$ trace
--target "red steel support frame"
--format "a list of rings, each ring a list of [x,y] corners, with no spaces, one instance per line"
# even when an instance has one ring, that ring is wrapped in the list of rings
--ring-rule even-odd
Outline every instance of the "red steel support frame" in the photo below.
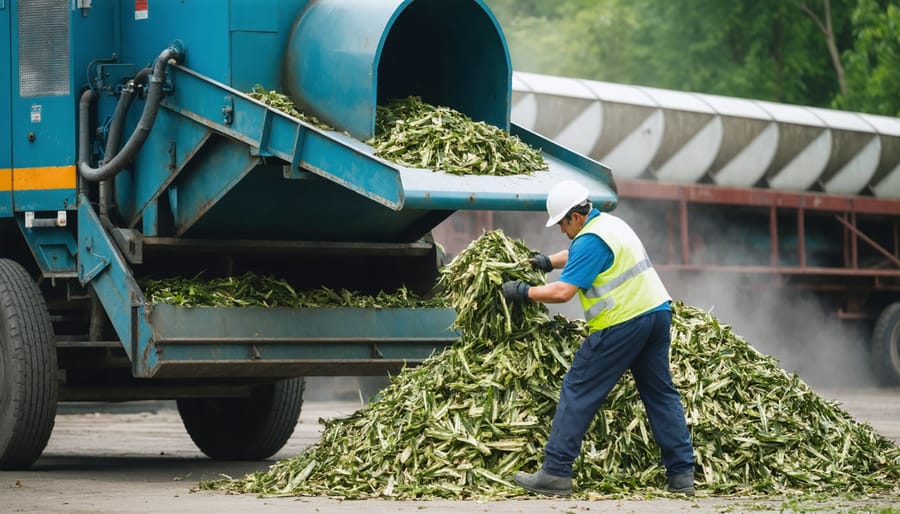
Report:
[[[632,199],[669,201],[678,206],[679,227],[675,227],[670,215],[668,227],[667,262],[656,265],[662,270],[738,272],[742,273],[869,278],[873,280],[873,289],[900,290],[900,200],[855,196],[844,196],[821,193],[799,193],[751,188],[738,188],[699,184],[679,184],[640,180],[618,180],[617,185],[620,199]],[[715,204],[768,209],[770,238],[772,242],[768,266],[697,265],[691,261],[691,230],[688,213],[690,204]],[[816,212],[831,212],[843,228],[844,238],[844,267],[809,267],[806,253],[806,214]],[[794,266],[779,265],[777,215],[787,211],[796,214],[798,263]],[[857,215],[874,215],[882,218],[892,227],[892,248],[886,248],[864,233],[857,224]],[[887,264],[876,267],[859,267],[859,243],[867,245],[885,257]],[[677,229],[681,248],[680,262],[675,259],[674,236]],[[840,285],[822,283],[820,287],[840,289]]]
[[[740,188],[698,184],[682,184],[640,180],[616,180],[618,193],[621,197],[678,201],[682,200],[691,203],[729,204],[733,205],[787,208],[840,212],[853,212],[863,214],[879,214],[900,216],[900,200],[855,196],[844,196],[821,193],[799,193],[752,188]]]

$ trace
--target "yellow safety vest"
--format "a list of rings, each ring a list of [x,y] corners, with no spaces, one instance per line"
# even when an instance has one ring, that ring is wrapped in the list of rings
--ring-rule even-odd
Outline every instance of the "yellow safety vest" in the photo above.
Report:
[[[671,299],[664,285],[652,265],[641,241],[630,227],[622,219],[607,213],[601,213],[585,225],[574,238],[588,234],[594,234],[600,237],[612,251],[614,260],[611,267],[597,275],[592,284],[592,288],[586,290],[579,288],[579,296],[589,328],[593,332],[630,320]]]

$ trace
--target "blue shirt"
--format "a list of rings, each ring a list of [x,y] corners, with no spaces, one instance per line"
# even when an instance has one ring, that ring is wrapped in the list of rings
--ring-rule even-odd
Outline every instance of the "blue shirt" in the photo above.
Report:
[[[590,289],[594,281],[599,274],[607,270],[613,265],[614,255],[609,246],[596,234],[588,233],[574,239],[570,245],[568,255],[568,259],[561,273],[560,280],[584,290]],[[585,225],[600,215],[600,211],[594,207],[588,215]],[[668,301],[648,311],[671,310]]]
[[[570,244],[567,262],[563,269],[560,277],[561,281],[574,285],[584,290],[591,288],[595,279],[598,275],[612,266],[614,259],[613,253],[609,247],[598,235],[590,233],[576,238]],[[588,215],[585,225],[601,214],[595,207]]]

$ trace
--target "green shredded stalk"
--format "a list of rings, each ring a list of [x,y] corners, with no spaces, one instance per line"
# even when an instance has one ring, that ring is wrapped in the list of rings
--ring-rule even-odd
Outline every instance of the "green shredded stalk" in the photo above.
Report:
[[[257,83],[247,95],[271,107],[303,121],[323,130],[333,130],[333,128],[322,122],[314,116],[298,110],[290,97],[274,90],[267,90],[262,86]]]
[[[529,146],[508,132],[483,122],[475,122],[464,114],[450,108],[429,105],[417,97],[404,98],[376,106],[375,136],[366,143],[374,147],[375,155],[404,166],[431,169],[459,175],[507,175],[530,174],[549,168],[541,152]],[[290,97],[274,90],[267,90],[257,83],[248,95],[278,110],[324,130],[335,130],[313,116],[298,110]]]
[[[476,122],[464,114],[448,107],[435,106],[425,103],[418,97],[411,97],[389,101],[384,105],[377,106],[375,137],[366,142],[375,148],[375,155],[399,164],[411,167],[431,169],[459,175],[493,175],[497,176],[529,174],[548,168],[540,151],[530,147],[508,132],[484,122]]]
[[[549,316],[540,304],[507,306],[498,291],[502,281],[519,278],[538,285],[544,277],[521,262],[532,254],[523,244],[495,231],[484,234],[442,270],[441,282],[458,314],[456,325],[463,331],[460,341],[415,368],[403,370],[374,401],[347,418],[327,421],[320,440],[296,457],[275,463],[267,470],[240,478],[200,483],[201,487],[264,495],[321,495],[341,498],[450,499],[501,499],[525,494],[510,479],[516,470],[534,471],[540,464],[564,373],[585,332],[584,322]],[[851,493],[900,492],[900,449],[866,424],[858,423],[835,403],[821,399],[795,375],[785,373],[773,358],[762,355],[708,313],[677,302],[674,306],[672,356],[673,378],[682,395],[697,457],[696,480],[699,491],[735,495],[811,492]],[[629,374],[613,390],[590,428],[575,468],[575,497],[586,498],[628,494],[664,494],[665,475],[646,415]]]
[[[176,305],[183,307],[200,307],[259,306],[268,308],[281,307],[306,308],[329,307],[387,308],[395,307],[441,307],[447,305],[443,298],[421,298],[403,287],[392,293],[382,291],[373,296],[343,289],[335,290],[325,287],[309,291],[297,291],[286,281],[270,276],[249,272],[239,276],[205,279],[198,276],[189,278],[179,277],[160,279],[145,278],[141,280],[141,287],[150,302]]]

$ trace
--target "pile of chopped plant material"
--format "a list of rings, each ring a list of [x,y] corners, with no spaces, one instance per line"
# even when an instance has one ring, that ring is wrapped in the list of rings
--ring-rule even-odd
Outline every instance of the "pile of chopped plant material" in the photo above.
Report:
[[[418,97],[412,96],[404,99],[392,100],[383,105],[377,106],[375,137],[366,142],[375,148],[375,155],[405,166],[438,170],[457,175],[493,175],[497,176],[529,174],[548,168],[540,151],[531,147],[506,131],[484,122],[476,122],[464,114],[448,107],[436,106],[425,103]]]
[[[528,174],[548,169],[541,152],[524,143],[517,137],[506,131],[484,122],[476,122],[464,114],[448,107],[433,106],[422,101],[419,97],[412,96],[407,98],[392,100],[376,107],[375,136],[366,143],[374,147],[375,155],[404,166],[429,169],[460,175],[494,175],[498,176]],[[324,130],[335,130],[313,116],[297,109],[291,98],[284,94],[255,85],[248,95],[278,110]]]
[[[382,291],[374,296],[344,289],[334,290],[324,287],[308,291],[296,291],[288,282],[269,275],[262,275],[249,272],[242,275],[207,279],[198,275],[193,277],[147,278],[141,280],[141,286],[150,303],[170,304],[185,307],[202,307],[257,306],[269,308],[280,307],[308,308],[329,307],[387,308],[443,307],[447,304],[444,298],[423,298],[403,288],[391,293]]]
[[[277,462],[267,470],[236,479],[201,483],[201,487],[265,495],[321,495],[344,498],[453,499],[499,499],[525,494],[510,478],[516,470],[534,471],[540,465],[563,375],[586,330],[582,322],[549,316],[540,304],[507,306],[499,292],[500,283],[513,278],[541,284],[545,277],[522,262],[531,254],[523,244],[493,230],[472,243],[443,270],[441,282],[456,309],[462,337],[455,345],[392,378],[392,382],[373,402],[347,418],[327,421],[320,440],[297,457]],[[900,449],[865,424],[858,423],[835,403],[824,401],[797,377],[781,370],[774,359],[760,354],[709,314],[686,305],[674,305],[672,356],[673,378],[682,395],[697,457],[696,480],[699,491],[722,494],[759,494],[801,492],[864,493],[889,490],[900,481]],[[661,494],[666,474],[631,376],[627,373],[610,395],[587,433],[581,456],[575,463],[575,496]]]

